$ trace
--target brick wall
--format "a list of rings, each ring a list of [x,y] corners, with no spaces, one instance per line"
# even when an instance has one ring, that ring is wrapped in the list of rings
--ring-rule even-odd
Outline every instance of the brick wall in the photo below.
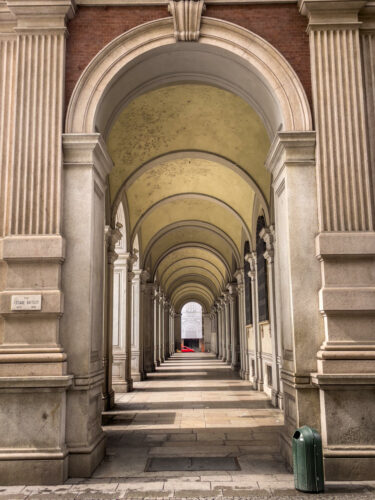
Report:
[[[97,53],[112,40],[123,33],[141,24],[157,19],[169,16],[166,6],[156,7],[149,7],[80,7],[75,17],[69,22],[68,29],[69,35],[67,41],[66,72],[66,103],[68,103],[74,87],[82,72]]]
[[[75,85],[81,73],[97,53],[112,40],[124,32],[136,26],[149,21],[169,16],[166,6],[155,7],[81,7],[76,15],[70,22],[68,27],[69,35],[67,43],[66,84],[66,103],[68,103]],[[296,72],[305,88],[308,97],[311,101],[310,65],[308,37],[306,33],[307,22],[305,17],[300,15],[296,4],[287,4],[275,5],[214,6],[208,6],[204,15],[230,21],[246,28],[266,39],[279,50],[290,63]]]
[[[204,15],[228,21],[239,25],[259,35],[270,43],[281,52],[291,65],[303,84],[308,98],[311,103],[311,84],[309,43],[308,36],[306,32],[307,26],[307,18],[299,14],[297,4],[269,4],[267,5],[241,5],[233,6],[227,5],[207,6]]]

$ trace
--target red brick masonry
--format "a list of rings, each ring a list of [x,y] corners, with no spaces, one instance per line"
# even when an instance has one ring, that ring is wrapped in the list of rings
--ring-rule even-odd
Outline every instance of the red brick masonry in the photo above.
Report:
[[[296,72],[305,88],[308,97],[311,102],[310,62],[308,38],[306,32],[307,22],[306,18],[300,15],[296,4],[264,5],[208,6],[204,15],[225,20],[239,25],[248,29],[266,39],[284,55]],[[66,103],[68,103],[75,85],[81,73],[97,53],[112,40],[124,32],[136,26],[149,21],[169,16],[166,6],[154,7],[145,7],[81,7],[74,18],[70,22],[68,27],[69,35],[67,43],[66,84]]]

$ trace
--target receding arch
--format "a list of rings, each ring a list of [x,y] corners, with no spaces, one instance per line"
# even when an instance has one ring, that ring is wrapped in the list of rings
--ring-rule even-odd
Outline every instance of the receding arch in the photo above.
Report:
[[[192,242],[189,246],[191,248],[196,248],[205,250],[214,255],[221,261],[225,268],[227,272],[228,276],[231,276],[231,272],[230,263],[227,262],[217,250],[205,244]],[[177,250],[186,248],[186,245],[178,244],[171,248],[158,258],[156,262],[152,271],[152,276],[154,280],[158,267],[163,260],[165,258],[169,255]]]
[[[177,268],[165,281],[164,286],[168,293],[169,289],[168,283],[172,280],[172,284],[180,276],[174,276],[178,273],[184,272],[183,273],[184,276],[193,276],[201,274],[201,275],[205,276],[210,279],[214,283],[216,283],[216,289],[220,292],[221,284],[215,275],[203,267],[195,266],[188,266],[184,267]]]
[[[173,267],[176,267],[177,270],[181,267],[186,267],[190,266],[197,267],[202,267],[206,269],[211,269],[211,270],[212,274],[216,273],[216,276],[221,278],[222,286],[224,286],[225,277],[221,270],[212,262],[206,259],[190,256],[192,257],[187,257],[175,260],[173,264],[162,272],[160,276],[160,282],[162,282],[164,278],[167,273],[169,274],[173,271]],[[212,271],[213,267],[214,271]]]
[[[179,151],[174,151],[163,154],[146,162],[138,167],[128,178],[124,180],[123,184],[119,190],[113,202],[113,207],[116,207],[122,198],[123,194],[130,188],[133,183],[146,172],[167,162],[188,158],[197,159],[201,159],[209,161],[213,163],[218,163],[226,167],[237,174],[242,179],[252,188],[264,211],[267,215],[269,209],[269,205],[265,196],[265,195],[254,178],[239,165],[224,156],[209,151],[187,150],[181,150]]]
[[[196,227],[203,228],[216,234],[220,236],[231,248],[235,256],[238,263],[240,262],[240,254],[235,244],[231,238],[220,228],[211,224],[205,222],[193,220],[187,220],[174,223],[165,227],[156,234],[147,245],[144,254],[144,262],[146,262],[155,243],[167,233],[175,229],[183,227],[187,227],[192,228]]]
[[[209,199],[213,201],[219,205],[226,208],[230,212],[242,223],[243,227],[248,238],[250,239],[250,231],[246,224],[241,215],[226,203],[221,200],[211,196],[201,193],[182,193],[173,195],[166,198],[162,199],[148,208],[146,212],[141,215],[136,224],[132,232],[131,238],[131,242],[132,242],[140,227],[142,223],[149,214],[157,207],[167,203],[172,200],[187,198],[194,199]]]

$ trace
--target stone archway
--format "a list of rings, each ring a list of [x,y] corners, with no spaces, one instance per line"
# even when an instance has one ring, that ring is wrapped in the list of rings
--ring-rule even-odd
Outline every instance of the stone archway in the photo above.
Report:
[[[319,321],[316,292],[319,286],[315,279],[300,274],[301,267],[318,267],[314,257],[314,237],[317,229],[315,190],[315,135],[312,130],[311,113],[302,85],[286,60],[268,43],[252,33],[226,22],[203,18],[199,43],[186,45],[174,42],[172,19],[164,19],[146,24],[128,32],[113,41],[98,54],[83,73],[74,91],[69,105],[63,139],[65,174],[65,203],[64,228],[68,250],[63,270],[63,286],[66,297],[65,313],[61,326],[65,338],[73,337],[78,328],[85,332],[80,345],[66,342],[68,357],[86,356],[85,366],[71,363],[70,368],[74,374],[79,372],[86,382],[76,391],[68,392],[67,444],[70,456],[70,475],[88,475],[102,458],[104,447],[101,433],[97,424],[100,420],[101,375],[97,345],[101,340],[102,265],[104,253],[102,237],[104,230],[104,195],[112,165],[105,141],[122,110],[138,97],[152,91],[181,81],[207,84],[232,92],[251,104],[261,118],[272,143],[266,164],[271,175],[275,202],[275,214],[269,214],[270,221],[275,221],[275,242],[268,238],[268,252],[270,256],[270,273],[276,297],[274,336],[279,335],[283,340],[284,395],[287,418],[286,436],[313,408],[318,416],[318,392],[296,378],[296,373],[310,373],[316,366],[316,353],[321,342],[317,335]],[[185,294],[178,281],[170,290],[179,306],[188,296],[197,300],[201,296],[209,303],[213,295],[203,279],[198,279]],[[95,422],[95,432],[87,434],[84,444],[69,430],[78,423],[82,431]],[[77,281],[88,289],[88,310],[77,310],[80,292]],[[221,342],[223,359],[231,359],[231,342],[222,335]],[[74,242],[81,239],[85,233],[91,245],[81,245],[79,251],[72,252]],[[225,313],[220,320],[223,332],[235,319]],[[133,231],[126,225],[127,241],[131,242],[137,234],[137,225]],[[252,251],[248,257],[253,270],[256,265],[256,259]],[[284,440],[284,455],[290,455],[290,444]],[[171,60],[179,61],[171,75],[169,69]],[[128,276],[132,276],[131,258],[127,260]],[[236,277],[241,288],[244,275],[239,272]],[[164,318],[165,299],[162,295],[163,308],[157,313]],[[204,73],[196,67],[208,60]],[[127,211],[127,197],[118,195]],[[130,293],[126,312],[130,318]],[[306,310],[306,296],[311,302]],[[74,217],[79,209],[81,218]],[[254,311],[257,306],[254,292]],[[311,203],[306,204],[306,194]],[[252,250],[255,243],[250,238]],[[313,423],[319,425],[317,417]]]

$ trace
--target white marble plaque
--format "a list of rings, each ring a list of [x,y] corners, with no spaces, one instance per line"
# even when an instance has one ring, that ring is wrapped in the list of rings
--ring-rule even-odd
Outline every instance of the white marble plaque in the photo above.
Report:
[[[22,310],[30,311],[33,310],[41,310],[42,296],[40,295],[11,295],[11,310],[17,311]]]

